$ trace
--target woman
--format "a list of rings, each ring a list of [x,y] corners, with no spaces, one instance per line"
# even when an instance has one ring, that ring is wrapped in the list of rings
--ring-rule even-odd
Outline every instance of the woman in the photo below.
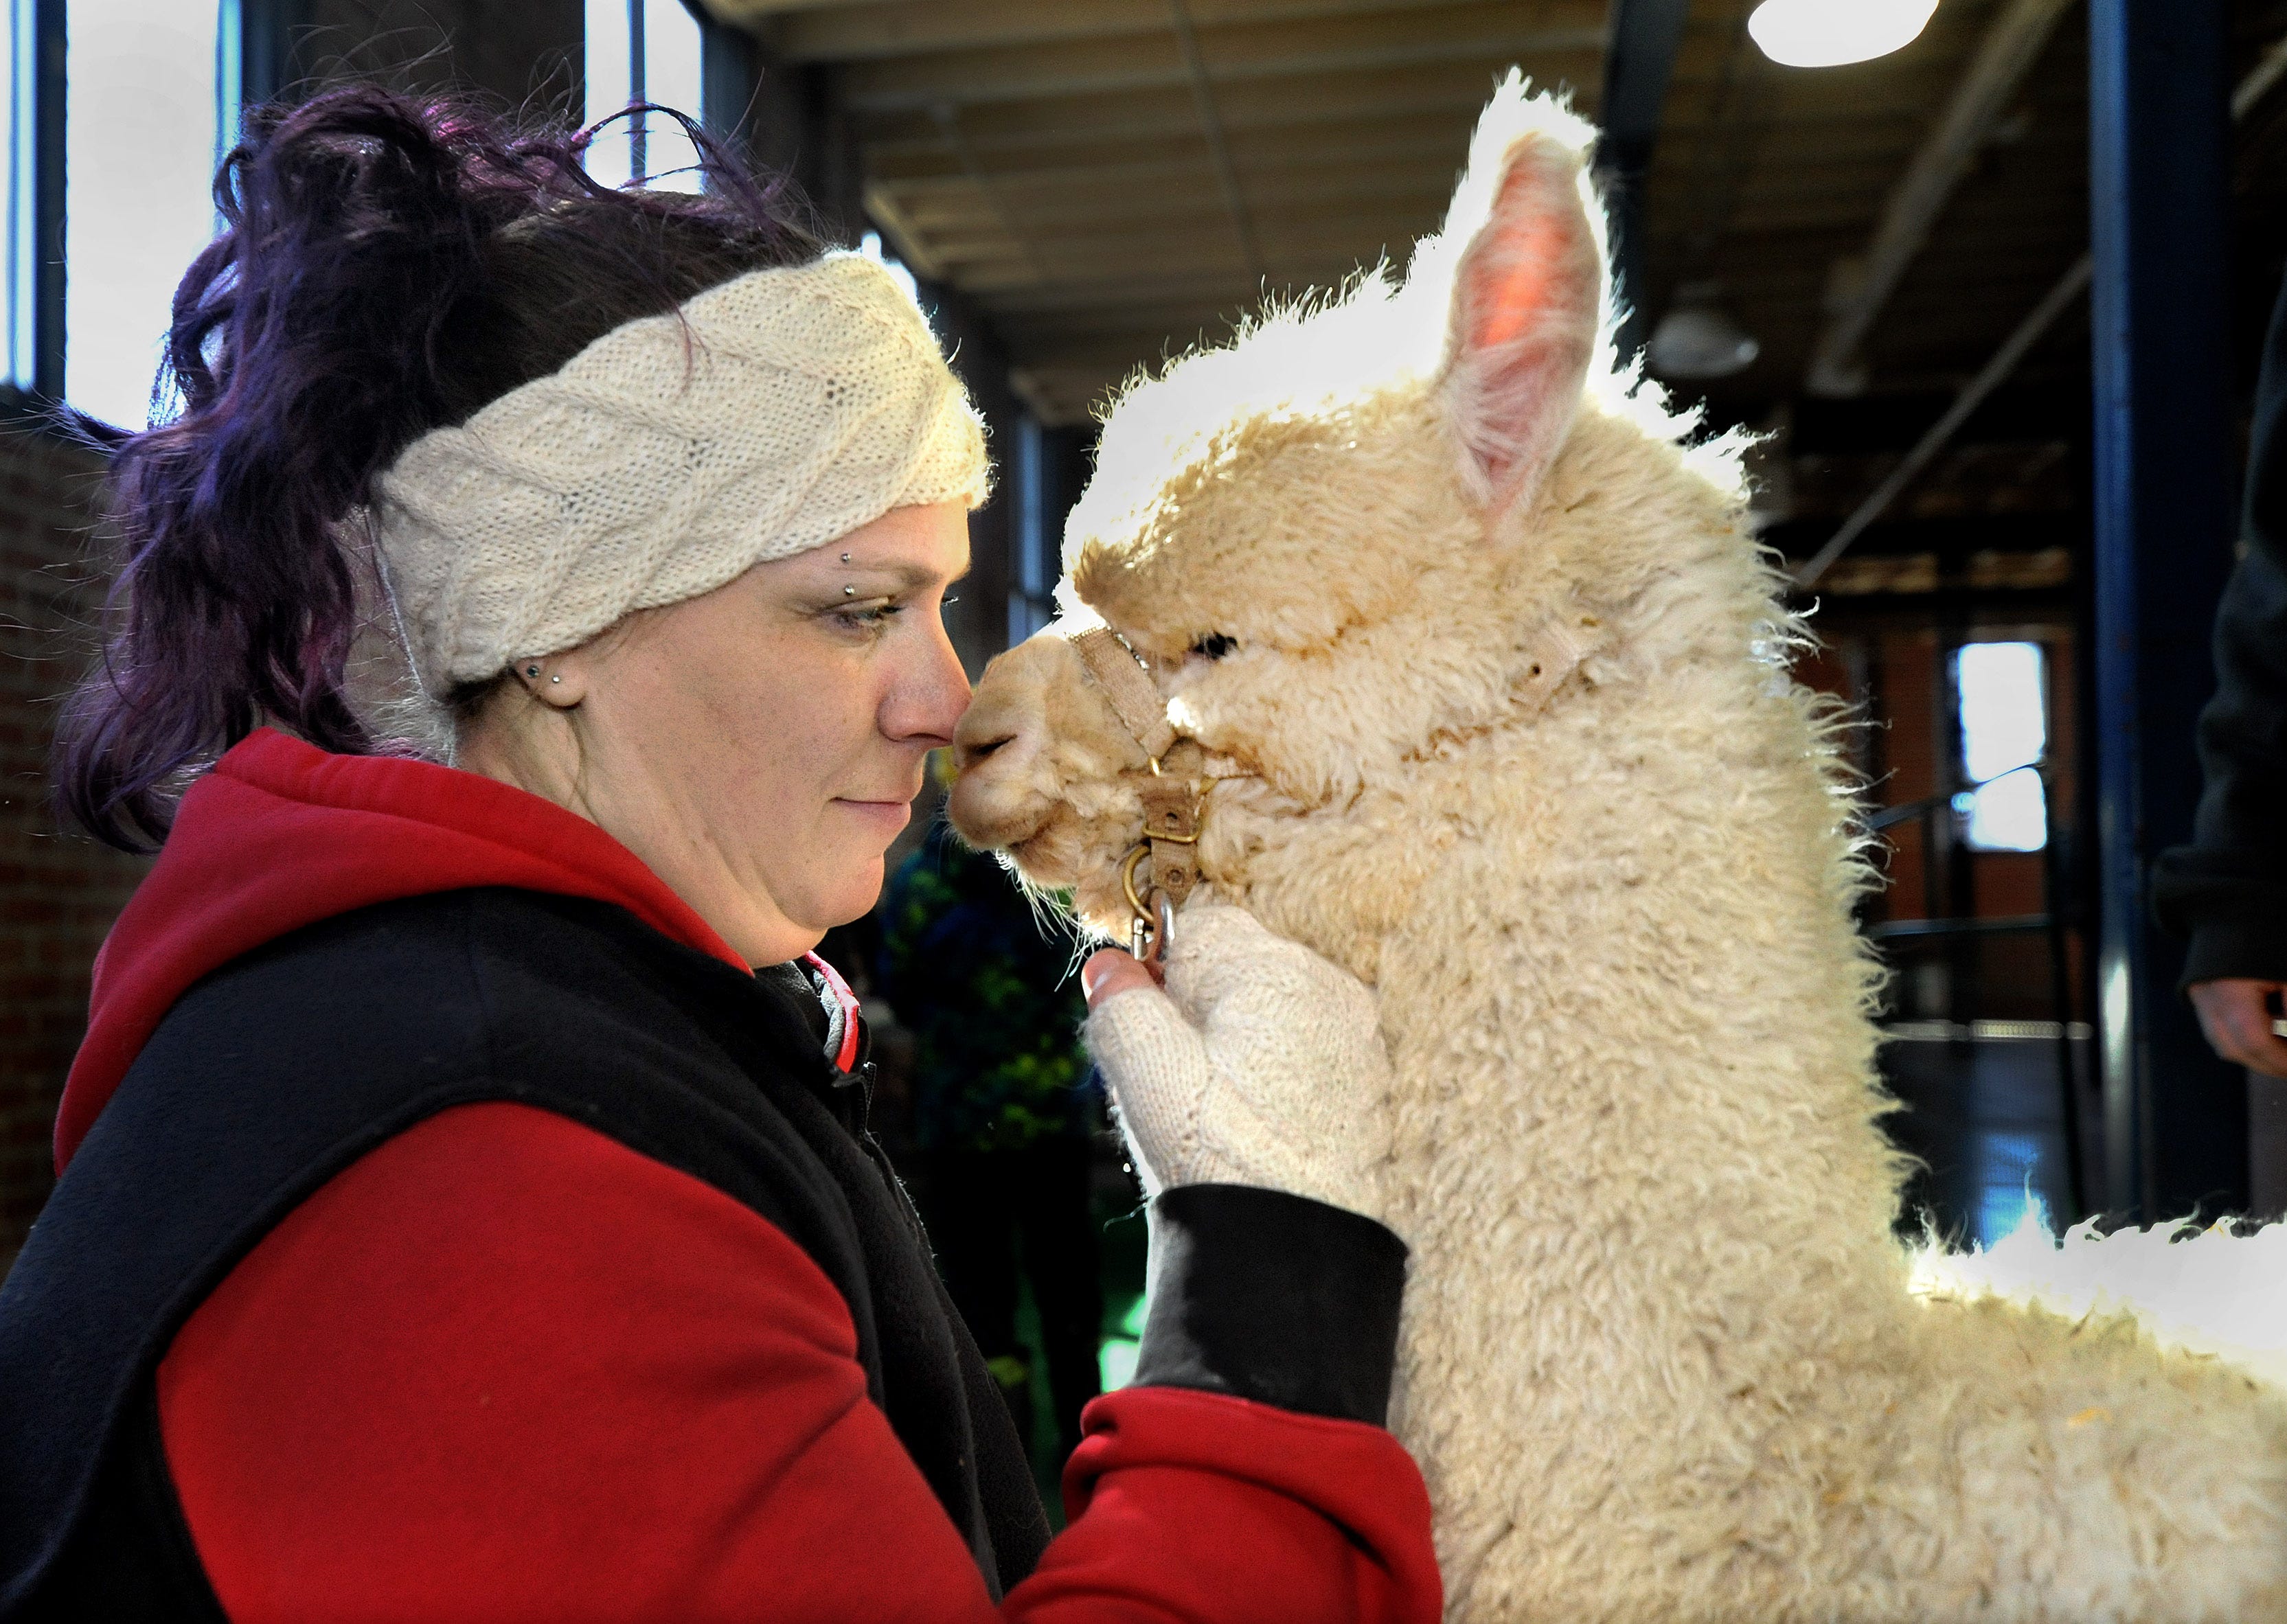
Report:
[[[1425,1619],[1439,1610],[1420,1481],[1383,1430],[1404,1248],[1373,1218],[1375,1157],[1308,1142],[1291,1102],[1331,1095],[1373,1124],[1386,1076],[1365,989],[1228,910],[1199,912],[1166,996],[1118,954],[1091,965],[1092,1031],[1155,1201],[1157,1293],[1136,1387],[1097,1402],[1065,1485],[1072,1526],[1053,1543],[990,1378],[935,1280],[923,1239],[864,1131],[864,1036],[851,1000],[810,947],[871,904],[927,751],[947,741],[967,692],[938,617],[986,480],[979,426],[916,309],[865,260],[822,251],[783,200],[718,164],[707,196],[599,193],[566,142],[521,138],[356,89],[260,121],[218,188],[228,229],[184,282],[168,354],[180,414],[123,445],[114,467],[125,617],[66,730],[64,799],[99,836],[164,849],[108,942],[56,1131],[60,1185],[0,1297],[0,1613],[13,1618]],[[425,721],[385,729],[348,681],[364,605],[376,605]]]

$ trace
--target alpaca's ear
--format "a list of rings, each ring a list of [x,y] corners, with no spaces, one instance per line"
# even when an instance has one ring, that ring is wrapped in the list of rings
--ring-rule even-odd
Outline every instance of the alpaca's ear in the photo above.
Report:
[[[1447,365],[1443,387],[1466,453],[1466,472],[1496,513],[1533,489],[1561,444],[1578,408],[1596,338],[1603,275],[1601,249],[1583,202],[1579,155],[1555,140],[1536,134],[1518,140],[1507,154],[1490,217],[1462,253],[1453,288]]]

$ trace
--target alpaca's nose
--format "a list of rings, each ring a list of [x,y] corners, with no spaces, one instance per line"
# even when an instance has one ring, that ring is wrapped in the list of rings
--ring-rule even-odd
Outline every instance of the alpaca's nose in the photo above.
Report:
[[[973,703],[956,728],[953,740],[956,769],[962,773],[1022,737],[1023,728],[1001,706]]]
[[[1051,809],[1048,798],[1025,784],[1025,765],[1046,725],[1021,687],[1010,693],[1006,674],[988,667],[976,698],[954,731],[954,757],[957,770],[946,809],[954,825],[972,844],[1005,847],[1036,833]]]

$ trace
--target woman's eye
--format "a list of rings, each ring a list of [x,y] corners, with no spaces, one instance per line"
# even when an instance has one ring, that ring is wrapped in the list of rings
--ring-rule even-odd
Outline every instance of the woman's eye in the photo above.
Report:
[[[904,605],[896,603],[882,603],[836,609],[834,615],[839,623],[853,629],[880,629],[903,611]]]
[[[1221,659],[1234,650],[1238,645],[1234,638],[1222,633],[1213,633],[1201,637],[1191,645],[1191,652],[1210,659]]]

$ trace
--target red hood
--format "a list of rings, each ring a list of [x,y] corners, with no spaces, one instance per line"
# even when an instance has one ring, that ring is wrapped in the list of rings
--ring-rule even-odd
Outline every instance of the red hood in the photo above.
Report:
[[[359,908],[408,896],[500,885],[615,903],[667,936],[746,970],[742,958],[633,854],[597,826],[530,793],[474,774],[401,758],[336,756],[265,728],[232,749],[186,793],[162,855],[116,922],[95,963],[89,1029],[69,1076],[55,1127],[55,1161],[60,1173],[162,1018],[200,977],[289,932]]]

